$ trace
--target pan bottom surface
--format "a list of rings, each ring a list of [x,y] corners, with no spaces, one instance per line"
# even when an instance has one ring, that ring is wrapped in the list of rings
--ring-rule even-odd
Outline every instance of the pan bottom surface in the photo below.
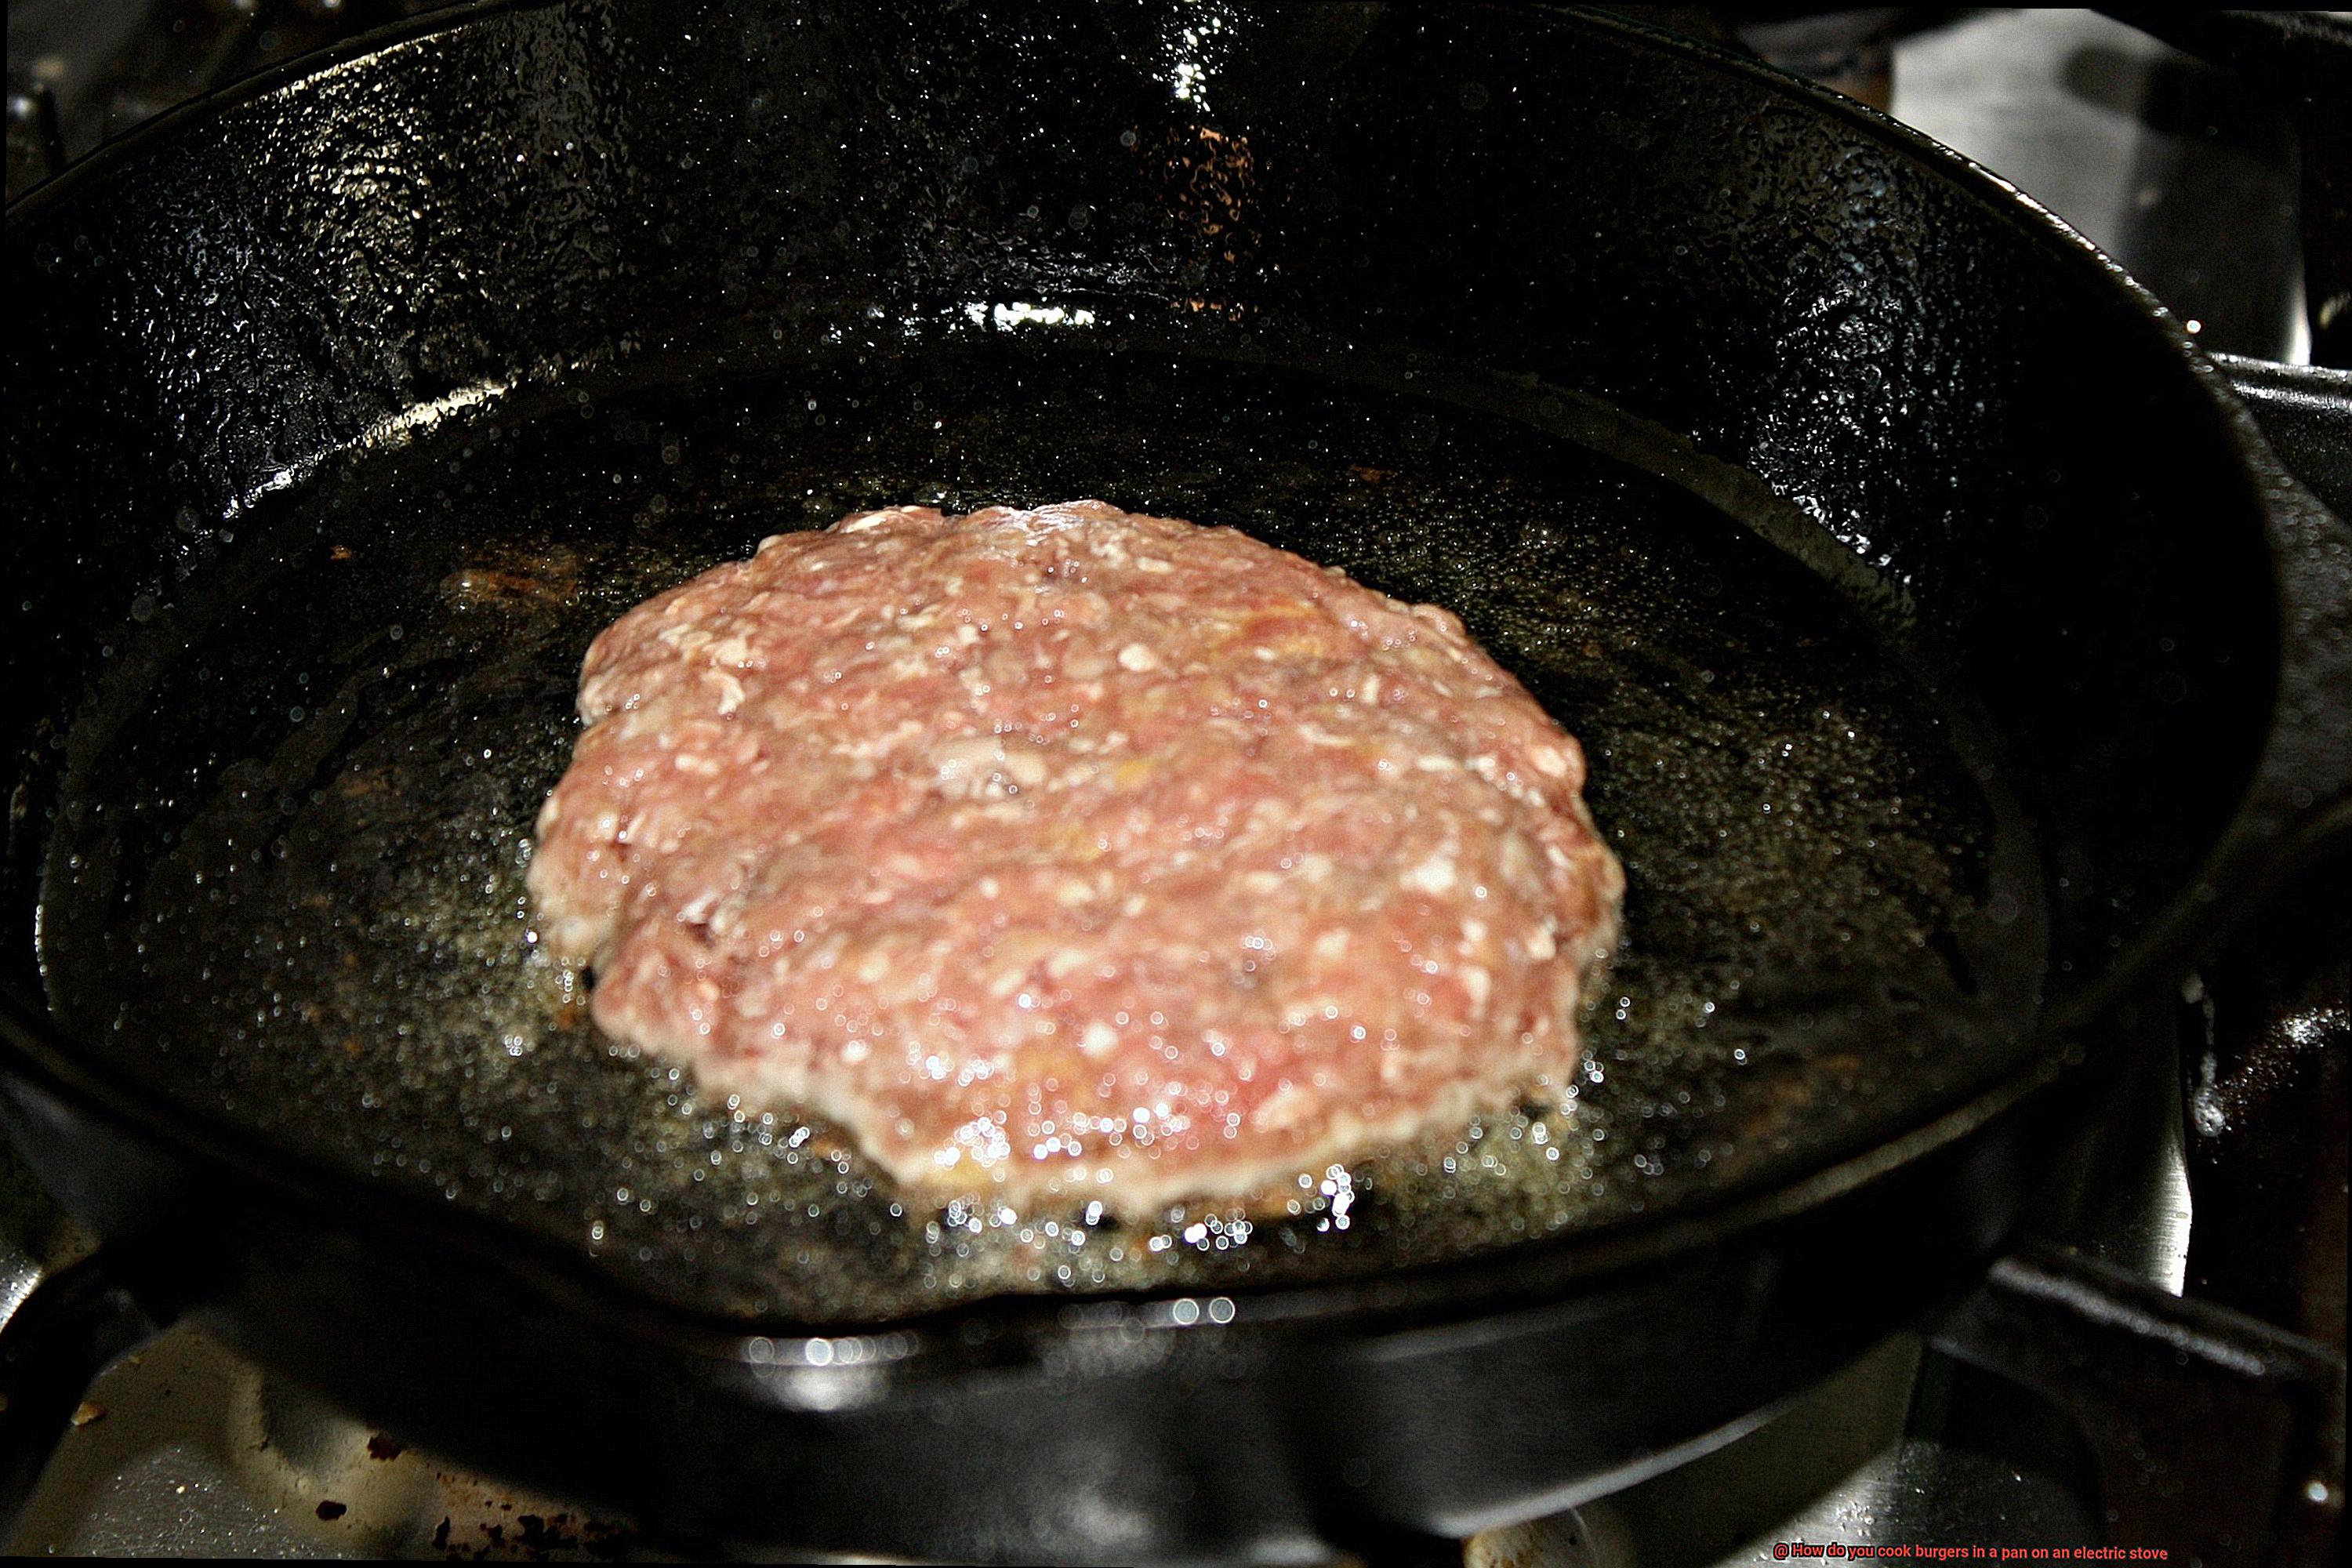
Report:
[[[727,378],[515,397],[335,460],[219,526],[186,524],[188,569],[105,636],[105,670],[76,717],[42,908],[42,962],[56,1018],[102,1070],[274,1146],[578,1247],[640,1292],[709,1312],[819,1324],[870,1324],[996,1294],[1246,1287],[1352,1278],[1624,1224],[1787,1179],[1885,1140],[2015,1067],[2030,1044],[2045,950],[2034,835],[2003,794],[1985,723],[1902,633],[1898,600],[1767,498],[1751,509],[1703,465],[1661,478],[1658,440],[1554,397],[1505,386],[1456,396],[1436,377],[1351,379],[1002,331],[937,344],[847,349]],[[1090,1215],[912,1205],[817,1127],[698,1095],[689,1078],[598,1035],[581,983],[540,952],[522,881],[534,812],[569,761],[575,674],[589,638],[632,604],[784,531],[884,504],[1026,505],[1082,497],[1243,530],[1403,598],[1446,605],[1588,748],[1590,806],[1628,870],[1624,944],[1583,1024],[1587,1058],[1573,1096],[1313,1175],[1278,1219],[1195,1205],[1139,1226]]]

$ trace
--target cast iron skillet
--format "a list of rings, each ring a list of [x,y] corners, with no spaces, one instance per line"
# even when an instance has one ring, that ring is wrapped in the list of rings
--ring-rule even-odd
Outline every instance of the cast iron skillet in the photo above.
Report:
[[[11,634],[5,1002],[11,1125],[46,1181],[113,1241],[138,1283],[415,1437],[619,1502],[688,1540],[979,1557],[1305,1556],[1384,1525],[1454,1532],[1575,1500],[1728,1433],[1972,1276],[2034,1201],[2035,1146],[2160,1021],[2179,967],[2315,831],[2352,775],[2342,531],[2285,478],[2214,372],[2156,304],[2031,203],[1898,126],[1760,69],[1610,20],[1503,10],[822,11],[502,5],[338,56],[178,117],[12,209],[8,524],[21,560]],[[731,1113],[594,1038],[515,899],[530,810],[562,765],[578,651],[619,607],[769,533],[885,500],[1041,500],[1083,493],[1250,530],[1465,619],[1593,750],[1593,802],[1632,870],[1629,931],[1577,1100],[1325,1174],[1285,1222],[1199,1210],[1124,1232],[1085,1216],[916,1213],[785,1120]]]

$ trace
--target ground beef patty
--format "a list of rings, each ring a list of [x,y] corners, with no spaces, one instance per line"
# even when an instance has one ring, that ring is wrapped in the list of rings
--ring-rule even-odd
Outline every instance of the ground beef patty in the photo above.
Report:
[[[1243,535],[1083,501],[1027,510],[895,508],[764,541],[751,560],[719,568],[632,610],[596,639],[585,659],[578,705],[589,726],[541,816],[529,881],[555,952],[594,966],[593,1016],[606,1032],[690,1066],[703,1089],[803,1110],[842,1127],[864,1153],[917,1195],[1090,1202],[1135,1216],[1183,1198],[1273,1196],[1301,1172],[1561,1087],[1576,1058],[1575,1018],[1585,976],[1613,942],[1623,876],[1581,805],[1581,751],[1443,609],[1407,605]]]

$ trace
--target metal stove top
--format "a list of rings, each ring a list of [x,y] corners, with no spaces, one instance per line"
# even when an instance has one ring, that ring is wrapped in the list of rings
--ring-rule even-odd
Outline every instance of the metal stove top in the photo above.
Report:
[[[2295,363],[2311,357],[2298,241],[2296,141],[2274,107],[2233,77],[2093,12],[1844,13],[1830,26],[1780,15],[1738,34],[1765,56],[1871,98],[2031,192],[2142,279],[2213,348]],[[181,1324],[120,1358],[89,1390],[5,1544],[11,1553],[621,1560],[678,1557],[627,1521],[572,1500],[526,1494],[412,1447],[269,1374],[195,1324]],[[1807,1555],[1798,1544],[2081,1546],[2107,1540],[2090,1452],[2071,1418],[2040,1397],[1904,1334],[1716,1452],[1572,1512],[1474,1538],[1459,1554],[1478,1567],[1771,1562]],[[136,0],[112,6],[10,0],[10,195],[173,100],[351,31],[432,5],[351,0]],[[2177,1294],[2188,1268],[2191,1230],[2178,1076],[2159,1062],[2143,1081],[2119,1086],[2102,1136],[2129,1145],[2128,1179],[2053,1197],[2053,1236]],[[14,1309],[38,1272],[68,1264],[88,1244],[45,1210],[22,1168],[0,1157],[1,1279],[0,1309]],[[1451,1545],[1399,1542],[1399,1562],[1444,1561]]]

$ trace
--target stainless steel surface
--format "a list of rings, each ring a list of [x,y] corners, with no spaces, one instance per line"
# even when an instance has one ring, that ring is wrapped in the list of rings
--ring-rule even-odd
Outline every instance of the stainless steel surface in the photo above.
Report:
[[[2294,136],[2283,115],[2226,71],[2205,64],[2094,11],[2018,9],[1984,11],[1898,41],[1894,49],[1892,112],[2010,180],[2121,262],[2212,349],[2307,363],[2311,346],[2303,302]]]
[[[5,1550],[10,1555],[234,1556],[569,1561],[663,1560],[627,1522],[488,1480],[409,1447],[270,1376],[199,1329],[183,1324],[116,1363],[91,1387],[82,1423],[67,1431]]]
[[[1575,1511],[1474,1539],[1465,1563],[1486,1568],[1629,1568],[1634,1564],[1740,1564],[1781,1561],[1798,1542],[1853,1546],[1918,1543],[2005,1546],[2095,1544],[2105,1534],[2060,1413],[2014,1391],[1996,1392],[1904,1335],[1800,1398],[1759,1429],[1701,1459]],[[1988,1397],[2013,1403],[1990,1424],[1974,1415]]]

